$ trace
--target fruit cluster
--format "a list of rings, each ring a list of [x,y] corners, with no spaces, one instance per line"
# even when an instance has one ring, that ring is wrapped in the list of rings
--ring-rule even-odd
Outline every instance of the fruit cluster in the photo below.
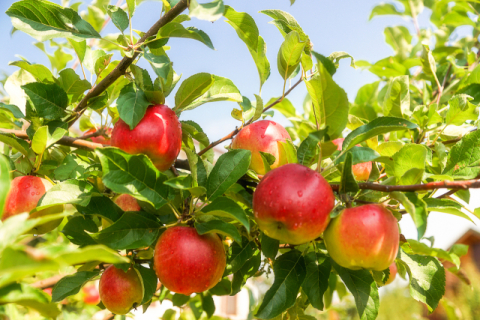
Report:
[[[397,220],[389,210],[377,203],[344,209],[330,222],[335,205],[335,197],[330,186],[320,173],[302,165],[289,162],[281,143],[291,139],[287,131],[280,125],[272,121],[261,120],[244,127],[236,136],[230,146],[234,149],[248,149],[252,154],[250,168],[260,174],[265,174],[253,194],[253,213],[259,229],[269,237],[293,245],[300,245],[314,240],[322,236],[331,258],[341,266],[352,269],[366,269],[382,271],[390,267],[392,271],[387,283],[392,281],[396,273],[394,261],[399,247],[399,231]],[[199,235],[194,227],[186,226],[174,226],[163,232],[156,244],[154,256],[154,269],[161,283],[171,291],[187,295],[211,289],[222,279],[226,265],[226,256],[224,244],[219,236],[213,233]],[[175,113],[165,105],[156,105],[148,108],[144,117],[132,131],[121,119],[116,123],[109,140],[103,137],[96,142],[113,145],[131,154],[142,153],[148,155],[156,167],[162,171],[169,169],[177,159],[182,143],[181,125]],[[125,314],[142,303],[143,289],[141,277],[135,268],[131,268],[126,272],[112,264],[104,271],[99,284],[100,297],[105,307],[115,314]],[[52,184],[46,180],[31,175],[14,178],[6,203],[3,220],[13,215],[34,210],[39,200]],[[124,194],[116,197],[114,201],[123,211],[140,211],[141,207],[133,196]],[[353,173],[358,180],[367,180],[372,169],[372,163],[361,163],[353,167]],[[40,226],[30,232],[39,234],[47,232],[57,227],[62,220],[55,220]],[[31,218],[61,212],[64,208],[57,206],[31,213]],[[275,156],[275,161],[270,165],[271,171],[266,172],[262,152]],[[342,139],[331,141],[341,149]]]

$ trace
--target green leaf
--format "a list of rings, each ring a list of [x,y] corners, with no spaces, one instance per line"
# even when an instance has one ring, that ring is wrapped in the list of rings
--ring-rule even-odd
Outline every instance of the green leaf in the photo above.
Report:
[[[121,264],[130,263],[130,259],[126,257],[121,256],[115,251],[105,246],[101,245],[93,245],[80,249],[76,249],[62,253],[54,258],[55,260],[71,265],[75,265],[93,261],[100,261],[105,263],[116,264]]]
[[[107,54],[102,50],[92,50],[87,45],[84,61],[84,65],[87,69],[89,71],[93,74],[96,74],[95,69],[96,61]]]
[[[237,220],[246,228],[247,232],[250,232],[250,226],[248,218],[241,206],[234,201],[228,198],[224,197],[218,197],[212,202],[200,210],[205,214]]]
[[[421,59],[423,70],[424,73],[428,75],[436,77],[436,70],[437,72],[436,64],[435,60],[431,51],[428,45],[423,45],[422,56],[421,54]]]
[[[199,106],[210,102],[225,101],[242,102],[243,100],[239,90],[230,79],[222,77],[216,75],[212,75],[213,79],[213,83],[204,93],[193,100],[188,105],[184,104],[182,111],[191,110]]]
[[[366,140],[384,133],[392,132],[401,130],[414,129],[418,127],[417,125],[411,122],[404,119],[392,117],[380,117],[375,119],[367,124],[359,127],[348,134],[343,143],[342,151],[345,151],[362,142]]]
[[[397,200],[404,206],[406,210],[411,216],[414,222],[417,229],[419,241],[424,235],[427,227],[427,215],[428,217],[427,205],[423,199],[419,198],[417,194],[413,192],[402,193],[400,192],[393,192],[389,194],[393,198]]]
[[[179,112],[183,111],[183,109],[187,108],[189,104],[206,93],[209,88],[213,86],[214,80],[214,76],[208,73],[198,73],[184,80],[180,86],[175,96],[175,108],[173,108],[174,111]]]
[[[446,125],[455,125],[459,126],[463,124],[468,120],[476,121],[478,119],[479,113],[478,107],[470,102],[473,98],[465,94],[459,94],[452,97],[449,101],[449,108],[446,115]]]
[[[299,33],[301,37],[302,41],[306,41],[307,44],[311,43],[307,36],[304,32],[298,23],[293,16],[288,13],[284,11],[278,10],[262,10],[260,12],[274,19],[271,23],[277,27],[284,37],[290,32],[295,31]]]
[[[395,5],[388,3],[383,3],[374,7],[372,10],[369,20],[376,16],[385,15],[403,15],[403,13],[398,11],[395,6]]]
[[[384,99],[383,112],[385,116],[389,116],[401,118],[406,114],[407,116],[410,112],[410,99],[409,80],[409,76],[398,76],[400,77],[391,78],[389,81],[386,93]]]
[[[135,13],[136,5],[136,0],[126,0],[128,9],[129,16],[132,17],[133,17],[134,11]]]
[[[57,180],[78,179],[84,178],[85,173],[86,169],[91,165],[84,161],[79,157],[72,154],[68,154],[64,159],[60,166],[57,167],[54,171],[55,177]]]
[[[413,144],[407,144],[401,148],[398,152],[393,155],[394,167],[393,172],[387,168],[387,175],[394,175],[398,179],[400,179],[406,175],[409,170],[414,169],[420,169],[420,175],[417,179],[409,181],[410,183],[405,184],[415,184],[421,181],[422,175],[425,169],[425,165],[427,160],[427,149],[425,146]]]
[[[263,233],[261,233],[261,247],[262,251],[265,256],[265,257],[269,258],[273,260],[275,259],[278,253],[279,245],[280,244],[279,240],[273,239],[269,237]]]
[[[480,141],[480,131],[477,130],[466,135],[452,147],[448,155],[446,166],[442,173],[443,174],[452,176],[458,179],[475,179],[480,172],[480,148],[478,148]]]
[[[119,7],[111,5],[107,5],[107,12],[115,26],[123,33],[128,27],[129,25],[129,18],[127,14],[124,10]]]
[[[169,187],[162,183],[168,178],[158,171],[153,165],[150,159],[144,155],[131,155],[117,148],[103,148],[95,151],[99,157],[103,170],[103,183],[113,191],[120,194],[125,193],[131,195],[140,201],[144,201],[149,203],[157,209],[167,203],[169,194]]]
[[[89,23],[81,19],[77,12],[69,8],[65,8],[45,0],[22,0],[14,3],[5,13],[11,17],[13,26],[17,29],[25,32],[39,41],[43,41],[54,38],[102,38]]]
[[[96,241],[109,247],[116,250],[133,249],[141,247],[147,247],[153,244],[157,239],[159,235],[161,225],[156,221],[155,217],[143,212],[125,212],[116,222],[92,236]]]
[[[348,54],[347,52],[341,51],[331,53],[328,58],[333,61],[336,68],[340,67],[339,66],[339,62],[341,59],[350,58],[351,61],[350,66],[356,69],[355,60],[352,55]]]
[[[32,140],[32,148],[34,152],[38,154],[42,154],[46,149],[61,139],[67,132],[67,130],[60,128],[56,128],[53,134],[50,134],[48,126],[42,126],[36,131]]]
[[[429,311],[432,312],[437,306],[445,291],[445,269],[437,259],[433,257],[416,255],[410,255],[401,250],[400,251],[400,261],[407,271],[409,275],[410,287],[410,295],[416,300],[425,303]]]
[[[408,239],[408,244],[402,245],[402,250],[409,254],[414,254],[435,257],[448,261],[456,265],[457,268],[460,268],[460,262],[461,262],[459,257],[453,250],[447,251],[440,249],[431,247],[423,243],[410,239]]]
[[[230,237],[235,241],[241,243],[241,236],[237,229],[234,225],[228,223],[220,220],[212,220],[202,223],[195,223],[195,227],[198,233],[201,235],[208,233],[218,233]]]
[[[22,87],[29,99],[31,105],[39,116],[49,120],[58,120],[66,114],[65,110],[68,105],[68,96],[62,88],[56,84],[46,84],[37,82],[27,84]]]
[[[262,98],[259,95],[255,94],[256,99],[256,103],[254,117],[253,115],[252,121],[254,121],[258,120],[261,116],[263,112],[264,106]]]
[[[263,85],[269,77],[271,71],[270,64],[266,55],[267,49],[264,39],[260,36],[258,36],[258,48],[255,50],[248,48],[253,59],[255,63],[259,74],[260,80],[260,90]]]
[[[439,212],[446,213],[461,217],[470,221],[473,223],[475,222],[467,215],[461,211],[462,205],[453,200],[447,199],[425,198],[423,199],[427,205],[427,210],[430,212]]]
[[[318,64],[322,64],[324,68],[328,71],[331,76],[333,76],[336,72],[336,67],[332,60],[319,53],[312,51],[312,55],[316,58]]]
[[[411,40],[412,42],[412,36],[407,28],[403,26],[395,26],[393,27],[389,27],[385,28],[384,32],[385,36],[385,41],[392,47],[396,54],[403,58],[408,58],[409,54],[412,49]]]
[[[0,102],[0,110],[2,110],[10,112],[14,117],[18,119],[25,118],[25,116],[21,110],[15,105],[7,104]]]
[[[208,177],[207,184],[207,196],[211,202],[212,201],[223,194],[231,186],[247,172],[251,159],[251,152],[247,150],[237,149],[238,150],[233,150],[220,156]]]
[[[286,310],[294,305],[301,286],[306,276],[306,269],[305,260],[302,254],[296,250],[292,250],[278,257],[274,265],[274,272],[275,276],[273,285],[266,293],[256,315],[259,319],[271,319],[281,314]]]
[[[85,91],[91,89],[91,84],[86,80],[81,80],[79,76],[75,72],[73,69],[63,69],[59,74],[60,76],[58,80],[58,83],[63,89],[66,93],[71,103],[78,101],[80,97],[84,94]]]
[[[0,142],[10,146],[20,152],[27,157],[29,156],[29,152],[28,151],[30,148],[29,144],[25,140],[18,138],[14,135],[12,134],[0,133]]]
[[[352,270],[344,268],[340,266],[332,260],[333,267],[354,297],[358,313],[361,320],[372,320],[376,319],[380,302],[379,299],[378,289],[372,276],[368,270]]]
[[[174,22],[170,22],[161,28],[157,34],[157,38],[172,38],[172,37],[193,39],[201,42],[208,46],[209,48],[214,49],[214,47],[208,35],[204,32],[193,27],[189,27],[185,28],[182,24]]]
[[[142,305],[146,303],[151,300],[154,294],[157,290],[157,285],[158,279],[153,269],[144,267],[145,266],[137,265],[136,268],[141,277],[142,282],[144,290],[143,299],[141,303]]]
[[[33,65],[26,61],[22,60],[19,61],[11,62],[10,61],[9,65],[14,66],[16,66],[28,72],[34,76],[37,81],[44,83],[53,83],[55,80],[50,70],[46,67],[40,64],[33,64]]]
[[[225,11],[224,15],[227,20],[224,20],[233,27],[237,33],[239,37],[247,46],[252,52],[257,52],[258,46],[259,35],[259,31],[254,19],[248,14],[244,12],[236,12],[233,8],[229,6],[225,6]]]
[[[208,318],[211,318],[213,315],[215,311],[215,303],[211,294],[209,293],[202,293],[201,297],[202,303],[202,307],[203,309],[206,313]]]
[[[197,0],[190,0],[189,9],[189,17],[195,17],[201,20],[206,20],[212,22],[217,20],[222,17],[225,10],[225,6],[224,5],[223,0],[214,0],[211,2],[203,4],[198,3]]]
[[[0,289],[0,303],[1,305],[12,303],[36,310],[44,317],[54,319],[61,313],[57,304],[51,303],[48,294],[39,289],[34,288],[25,284],[16,283]]]
[[[352,165],[355,165],[359,163],[363,163],[371,161],[373,161],[381,156],[380,155],[377,151],[366,147],[360,147],[354,146],[353,148],[348,151],[352,154]],[[336,158],[334,162],[335,164],[340,163],[345,161],[346,155],[347,154],[344,154],[339,157]]]
[[[110,63],[113,54],[108,54],[100,57],[95,61],[95,65],[94,67],[95,73],[97,76],[97,81],[99,81],[101,77],[102,72],[107,69]]]
[[[67,40],[73,48],[76,53],[80,63],[83,63],[87,49],[86,40],[80,41],[78,42],[72,39],[67,39]]]
[[[89,203],[92,195],[93,187],[88,183],[84,181],[74,180],[66,180],[66,181],[59,183],[55,185],[47,191],[45,195],[40,199],[37,205],[36,211],[60,204],[73,204],[85,206]]]
[[[328,127],[327,131],[328,135],[332,138],[340,136],[348,121],[348,111],[349,105],[347,96],[344,90],[337,85],[333,80],[330,74],[323,66],[322,64],[318,64],[318,73],[313,76],[310,80],[305,82],[309,94],[312,99],[316,121],[320,127],[324,126]]]
[[[57,282],[53,288],[52,293],[52,302],[57,302],[61,301],[69,296],[77,294],[84,285],[95,277],[99,275],[99,271],[80,271],[76,273],[64,277]]]
[[[258,271],[262,261],[262,257],[259,250],[257,250],[250,259],[247,260],[240,269],[240,270],[234,273],[232,281],[232,290],[231,295],[234,295],[241,291],[247,280],[249,278],[256,274]]]
[[[278,141],[277,144],[279,145],[279,149],[286,155],[287,163],[296,163],[298,162],[297,157],[297,151],[292,141],[291,140],[287,140],[285,141]]]
[[[82,247],[90,245],[96,245],[99,243],[93,239],[90,234],[84,231],[92,233],[98,232],[98,227],[95,223],[94,220],[87,216],[75,216],[70,218],[67,224],[63,228],[61,232],[66,236],[71,243],[78,245]]]
[[[117,101],[117,107],[119,112],[120,118],[128,125],[132,131],[136,126],[143,118],[147,109],[150,104],[142,90],[135,88],[133,83],[131,83],[124,87],[121,91]]]
[[[246,264],[248,260],[252,258],[255,252],[256,247],[254,241],[250,241],[245,237],[243,237],[240,242],[236,242],[231,245],[231,254],[228,259],[228,263],[231,267],[229,271],[232,273],[236,273],[238,271]]]
[[[78,212],[84,215],[94,215],[99,216],[106,220],[110,222],[114,222],[118,220],[123,214],[123,210],[120,209],[110,198],[102,196],[96,196],[92,197],[88,205],[83,206],[77,205],[76,208]]]
[[[313,307],[319,310],[323,310],[324,306],[323,300],[323,296],[328,287],[328,281],[332,267],[331,261],[327,256],[320,253],[310,252],[305,256],[306,268],[307,272],[305,280],[302,285],[302,287]]]
[[[349,151],[346,155],[341,180],[340,188],[339,192],[344,194],[347,193],[355,193],[359,191],[359,187],[357,183],[353,174],[352,167],[352,155]]]
[[[277,66],[281,77],[286,81],[295,70],[299,64],[301,59],[301,55],[305,47],[306,43],[300,39],[300,35],[296,31],[292,31],[286,35],[285,40],[282,44],[279,50],[277,57]]]
[[[8,161],[6,157],[2,155],[0,155],[0,217],[2,217],[3,212],[6,199],[8,193],[10,189],[10,166]]]

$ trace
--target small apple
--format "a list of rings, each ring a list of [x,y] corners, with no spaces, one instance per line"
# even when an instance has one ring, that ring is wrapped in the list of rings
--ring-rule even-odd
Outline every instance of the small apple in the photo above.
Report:
[[[168,289],[173,292],[187,295],[194,293],[199,293],[212,288],[221,280],[226,264],[226,256],[223,244],[219,236],[211,233],[202,235],[198,234],[195,228],[179,226],[167,229],[160,237],[155,247],[154,260],[154,268],[161,283]]]
[[[126,194],[122,194],[115,198],[114,203],[118,205],[123,211],[141,211],[141,208],[137,201],[133,196]]]
[[[232,149],[243,149],[250,150],[252,154],[250,169],[254,170],[257,174],[264,175],[265,171],[264,164],[260,152],[269,153],[275,156],[276,160],[270,167],[273,169],[288,163],[285,152],[279,143],[288,140],[292,140],[285,128],[273,121],[267,120],[262,120],[253,123],[243,128],[235,137],[232,142]]]
[[[140,279],[136,271],[131,267],[126,273],[122,269],[116,268],[113,264],[105,270],[100,279],[99,286],[99,292],[102,303],[108,310],[115,314],[123,315],[129,312],[133,308],[139,306],[143,298],[143,287]]]
[[[360,181],[364,181],[368,180],[369,177],[372,170],[372,162],[370,161],[371,162],[359,163],[352,166],[352,171],[354,175],[356,180]],[[342,150],[343,141],[346,140],[343,138],[339,138],[331,141],[333,143],[337,146],[337,150]]]
[[[389,267],[393,262],[397,254],[399,246],[399,230],[397,220],[390,211],[381,205],[375,204],[366,205],[345,209],[335,218],[332,221],[324,233],[324,241],[331,258],[337,263],[343,267],[355,270],[362,269],[370,269],[378,271],[382,271]]]
[[[83,296],[83,300],[85,304],[92,305],[97,305],[100,301],[100,296],[99,291],[95,284],[93,283],[89,283],[91,284],[86,285],[82,288]]]
[[[295,244],[302,244],[313,240],[320,236],[328,225],[330,213],[334,206],[335,199],[331,187],[319,173],[307,167],[297,164],[286,164],[267,173],[258,185],[253,197],[253,208],[255,219],[260,229],[268,236],[286,243]]]
[[[2,220],[3,222],[10,217],[25,212],[30,212],[35,209],[39,200],[53,185],[48,180],[33,176],[22,176],[14,178],[11,182],[11,187],[6,199]],[[41,234],[51,231],[56,228],[63,219],[59,219],[37,226],[28,232],[30,233]],[[52,207],[31,213],[29,218],[36,218],[63,212],[63,205],[57,205]]]
[[[384,285],[387,285],[391,283],[395,280],[397,273],[397,267],[395,262],[394,262],[389,266],[389,270],[390,272],[389,277],[385,283]]]
[[[111,143],[111,138],[107,138],[102,135],[98,136],[89,138],[92,142],[101,144],[106,145],[110,145]],[[94,128],[92,128],[84,133],[84,136],[94,133],[98,130]],[[112,129],[110,128],[106,128],[104,133],[110,137],[112,133]]]
[[[174,111],[173,111],[165,105],[155,105],[148,108],[143,118],[133,130],[121,119],[115,124],[111,138],[111,145],[119,148],[128,153],[133,154],[143,153],[149,157],[158,170],[163,171],[168,170],[174,163],[180,151],[182,143],[182,132],[181,125]]]
[[[43,289],[44,292],[51,296],[52,296],[52,293],[53,289],[51,288],[47,288]]]

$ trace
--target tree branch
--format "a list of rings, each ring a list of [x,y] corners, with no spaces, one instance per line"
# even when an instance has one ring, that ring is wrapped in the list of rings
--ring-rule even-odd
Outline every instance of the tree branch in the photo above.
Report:
[[[82,113],[87,107],[89,100],[100,95],[112,84],[120,77],[125,74],[128,67],[133,63],[140,53],[136,51],[132,57],[125,56],[115,68],[112,72],[107,75],[103,80],[86,94],[74,110],[75,114],[66,120],[70,126],[80,117]],[[187,8],[187,0],[181,0],[168,12],[159,19],[144,35],[139,41],[138,44],[145,42],[146,39],[157,34],[160,28],[170,22]]]
[[[241,129],[247,126],[253,122],[253,118],[249,120],[245,126],[238,128],[238,127],[227,135],[222,138],[218,140],[213,142],[203,149],[198,153],[198,156],[202,156],[204,153],[223,142],[233,138],[236,134],[238,134]],[[284,98],[289,94],[302,82],[303,82],[303,78],[301,78],[287,91],[286,91],[284,95],[263,109],[263,113],[264,112],[268,110],[277,104],[283,101]]]
[[[364,183],[359,183],[358,185],[360,189],[372,190],[379,191],[387,192],[400,191],[406,192],[411,191],[432,190],[437,189],[450,189],[455,190],[475,188],[480,188],[480,179],[473,179],[475,180],[455,181],[447,181],[433,182],[424,184],[410,185],[383,185],[376,183],[372,183],[368,182]],[[331,184],[332,190],[335,191],[339,191],[341,185],[337,184]]]

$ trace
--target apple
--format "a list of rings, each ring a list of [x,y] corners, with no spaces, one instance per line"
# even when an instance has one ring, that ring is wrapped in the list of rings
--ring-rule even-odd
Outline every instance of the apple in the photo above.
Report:
[[[139,211],[142,209],[141,208],[137,201],[133,196],[126,194],[122,194],[115,198],[114,203],[118,205],[123,211]]]
[[[370,161],[371,162],[359,163],[352,166],[352,171],[354,175],[356,180],[360,181],[364,181],[368,180],[369,177],[372,170],[372,162]],[[344,138],[339,138],[331,141],[337,146],[337,150],[342,150],[342,146],[343,144]],[[356,145],[359,146],[361,145]]]
[[[22,176],[14,178],[11,182],[11,187],[6,199],[2,220],[2,222],[12,216],[26,212],[30,212],[35,209],[39,200],[53,185],[48,180],[33,176]],[[59,219],[37,226],[28,232],[30,233],[41,234],[51,231],[60,224],[63,219]],[[57,205],[52,207],[31,213],[29,218],[36,218],[63,212],[63,205]]]
[[[243,149],[250,150],[252,154],[250,169],[254,170],[257,174],[263,175],[265,174],[265,170],[262,158],[260,152],[269,153],[275,156],[276,160],[270,167],[273,169],[279,167],[288,163],[285,152],[278,142],[284,142],[287,140],[292,140],[285,128],[273,121],[267,120],[262,120],[253,123],[243,128],[235,137],[232,142],[232,149]]]
[[[174,111],[173,111],[165,105],[155,105],[148,108],[143,118],[133,130],[121,119],[117,121],[112,132],[111,141],[111,145],[119,148],[128,153],[133,154],[143,153],[149,157],[158,170],[163,171],[168,170],[174,163],[180,151],[182,143],[182,132],[181,125]]]
[[[112,265],[105,270],[100,279],[99,286],[99,295],[104,306],[110,311],[115,314],[123,315],[129,312],[133,308],[135,308],[141,304],[143,297],[143,286],[136,270],[131,268],[126,272]]]
[[[111,138],[107,138],[102,135],[98,136],[89,138],[92,142],[101,144],[106,145],[110,145],[111,143]],[[84,133],[84,136],[87,135],[94,133],[98,130],[94,128],[92,128]],[[105,131],[106,135],[111,136],[112,132],[112,129],[110,128],[105,128]]]
[[[343,267],[355,270],[362,269],[370,269],[378,271],[382,271],[389,267],[393,262],[397,254],[399,246],[399,230],[397,220],[390,211],[381,205],[375,204],[366,205],[345,209],[335,218],[331,222],[324,234],[324,241],[331,258],[337,263]]]
[[[194,293],[199,293],[212,288],[220,281],[224,272],[226,264],[226,256],[224,247],[220,238],[217,234],[210,233],[202,235],[198,234],[195,228],[181,226],[177,226],[168,229],[161,235],[155,247],[154,260],[154,268],[161,283],[168,289],[173,292],[187,295]]]
[[[259,228],[268,236],[286,243],[295,244],[302,244],[313,240],[320,236],[328,225],[330,219],[329,215],[334,206],[335,199],[331,187],[323,177],[317,172],[299,164],[286,164],[267,173],[258,185],[253,196],[253,212]]]
[[[395,280],[397,273],[397,267],[395,262],[394,262],[389,266],[389,270],[390,272],[389,277],[385,283],[384,285],[387,285],[391,283]]]
[[[100,301],[100,296],[99,291],[94,283],[92,283],[87,285],[82,288],[83,296],[83,300],[85,304],[92,305],[97,305]]]

